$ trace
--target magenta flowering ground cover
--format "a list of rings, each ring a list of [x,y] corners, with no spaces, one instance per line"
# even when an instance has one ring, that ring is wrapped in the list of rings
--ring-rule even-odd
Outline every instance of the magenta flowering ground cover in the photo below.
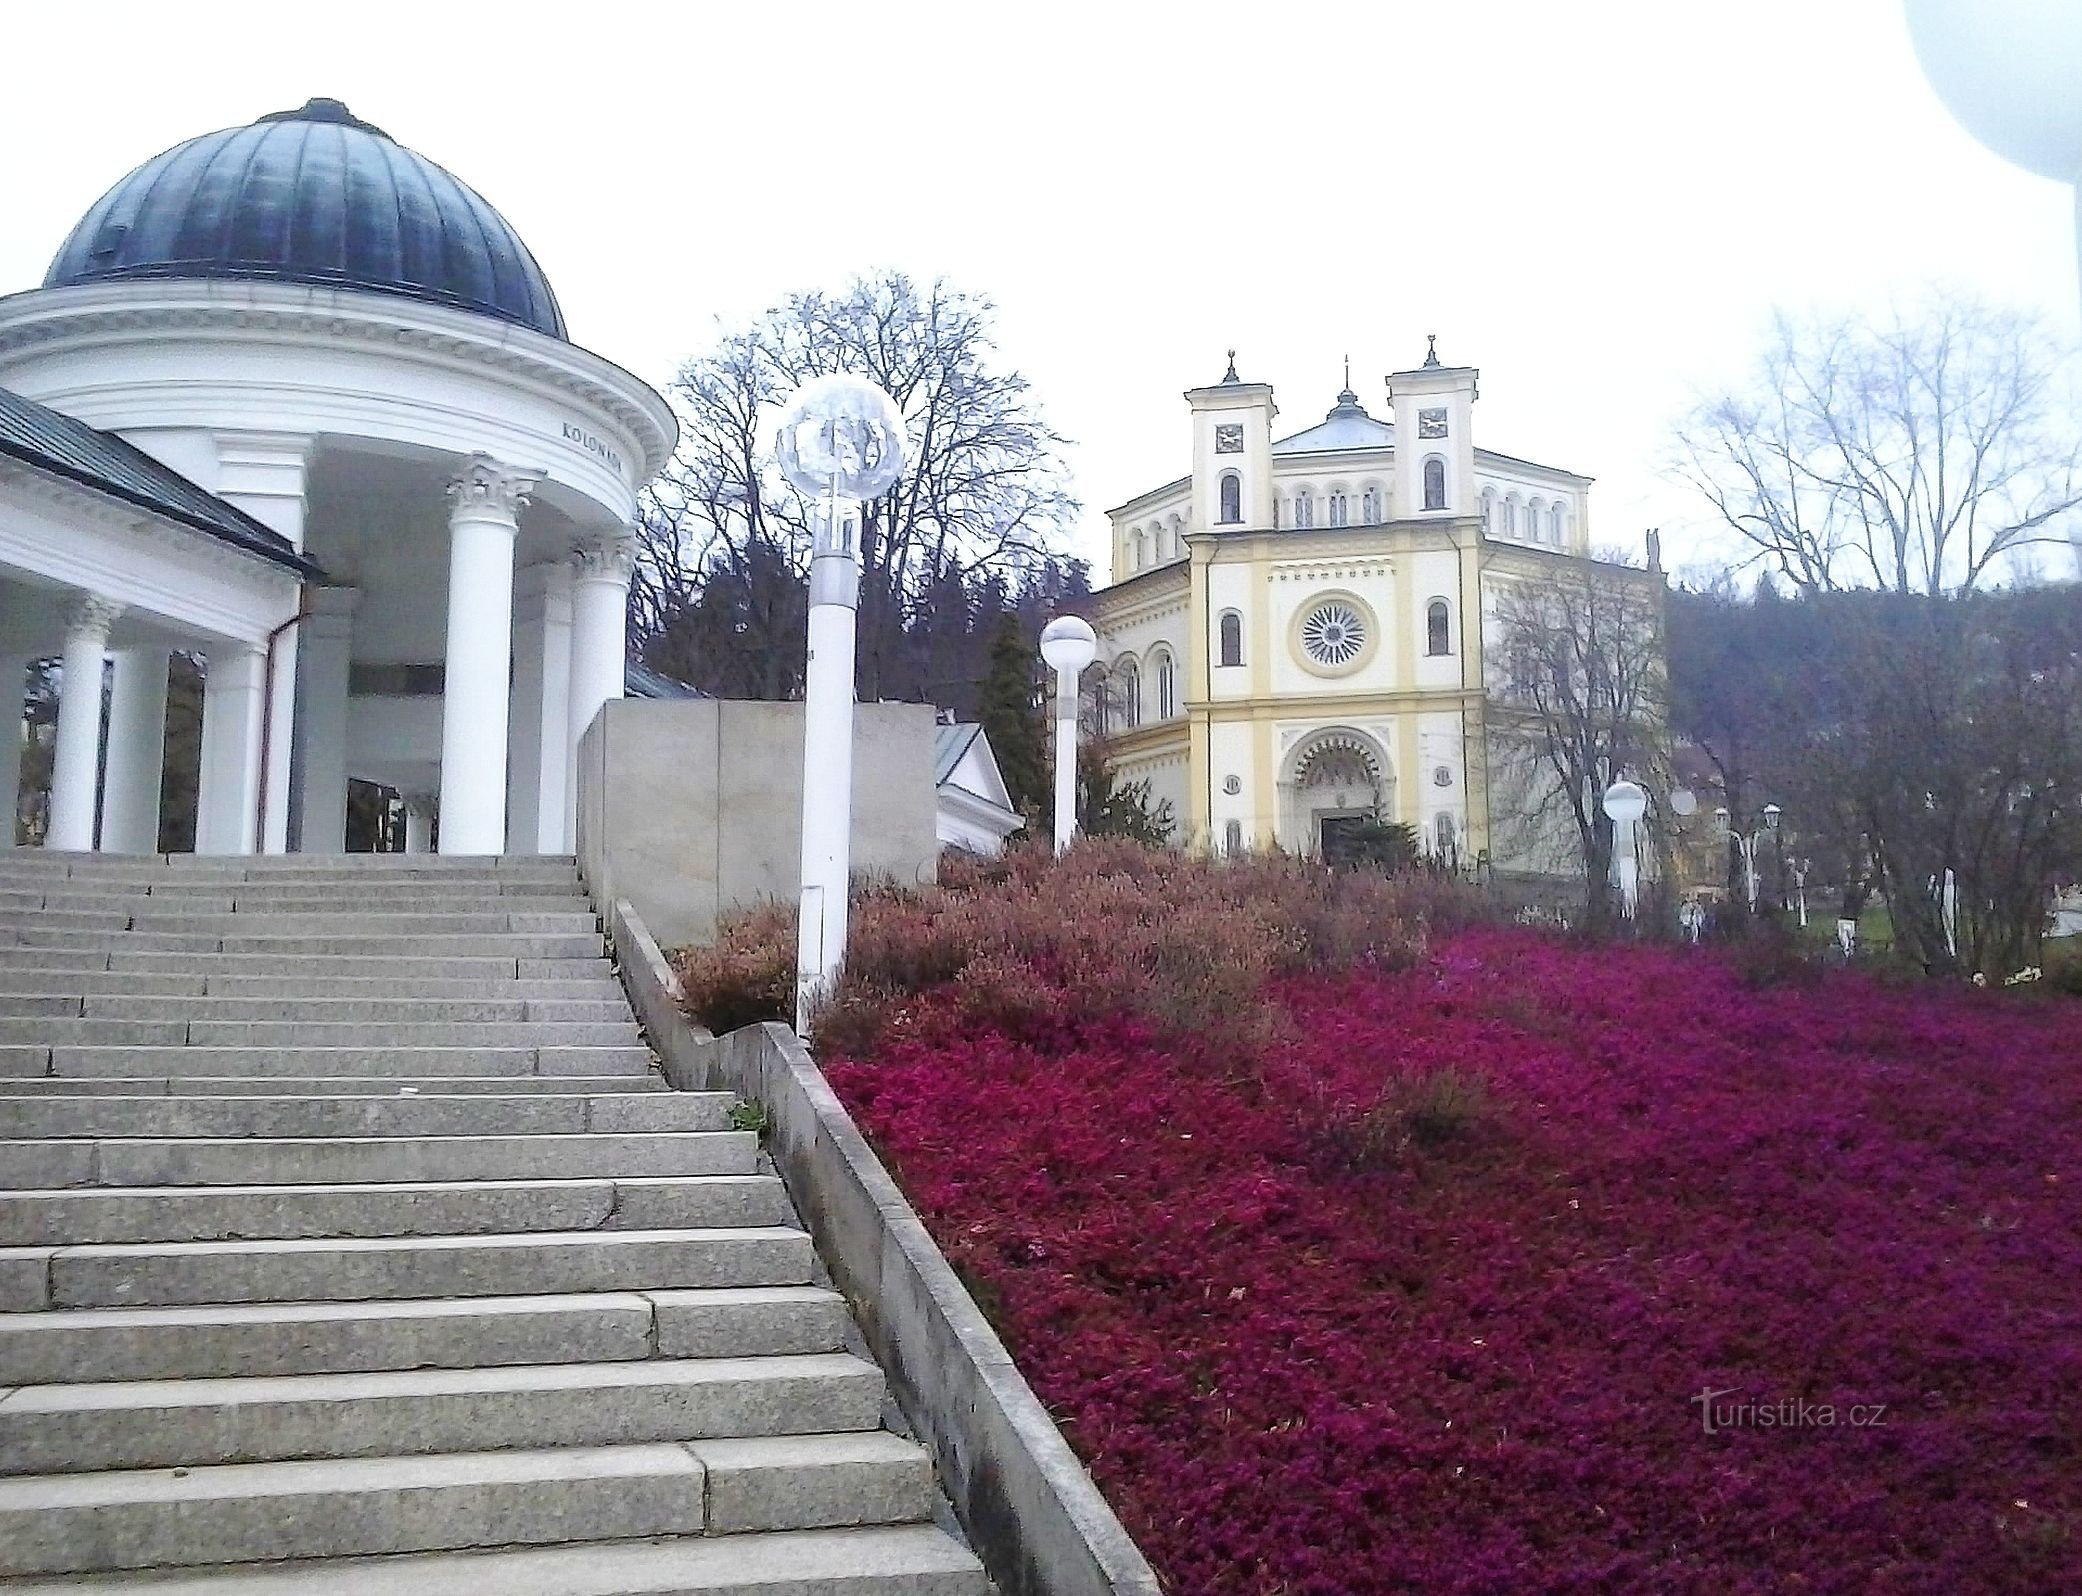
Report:
[[[1521,931],[1482,929],[1444,939],[1411,971],[1279,982],[1270,997],[1288,1019],[1271,1040],[1161,1042],[1137,1021],[1063,1015],[1010,1033],[960,1018],[945,992],[921,996],[871,1060],[832,1060],[832,1078],[1005,1331],[1022,1365],[1174,1591],[1201,1596],[1360,1596],[1374,1592],[2045,1592],[2082,1589],[2082,1004],[1884,985],[1857,974],[1752,991],[1711,951],[1588,949]],[[1436,1136],[1376,1135],[1415,1086],[1473,1076],[1485,1090]]]

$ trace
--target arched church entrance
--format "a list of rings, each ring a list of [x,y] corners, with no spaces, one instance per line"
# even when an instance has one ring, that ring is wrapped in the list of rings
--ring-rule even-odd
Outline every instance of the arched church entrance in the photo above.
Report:
[[[1368,735],[1348,728],[1328,728],[1303,739],[1288,756],[1281,783],[1281,843],[1290,850],[1336,862],[1345,856],[1367,823],[1394,814],[1394,775],[1384,750]]]

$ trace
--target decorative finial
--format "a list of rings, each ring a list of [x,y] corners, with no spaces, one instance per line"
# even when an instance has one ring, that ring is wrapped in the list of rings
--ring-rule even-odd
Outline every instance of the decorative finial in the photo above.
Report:
[[[1227,351],[1228,359],[1228,366],[1223,379],[1224,383],[1234,383],[1240,381],[1235,364],[1236,350],[1232,347]]]
[[[1337,396],[1337,405],[1330,413],[1331,418],[1358,408],[1358,397],[1350,386],[1350,358],[1347,354],[1344,358],[1344,386]]]
[[[1436,352],[1436,334],[1427,334],[1428,342],[1427,354],[1422,364],[1424,368],[1438,368],[1441,364]]]

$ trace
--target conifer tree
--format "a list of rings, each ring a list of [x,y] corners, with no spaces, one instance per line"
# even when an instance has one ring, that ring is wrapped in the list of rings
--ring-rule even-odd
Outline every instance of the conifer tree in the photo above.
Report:
[[[1043,717],[1037,701],[1038,651],[1029,643],[1016,615],[1007,613],[999,623],[991,643],[987,671],[978,696],[978,717],[1006,784],[1013,807],[1028,815],[1044,813],[1049,799],[1047,762],[1045,757]]]

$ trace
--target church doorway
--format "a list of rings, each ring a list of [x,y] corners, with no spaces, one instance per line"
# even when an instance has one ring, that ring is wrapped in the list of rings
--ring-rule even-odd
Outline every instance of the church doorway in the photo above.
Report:
[[[1281,786],[1281,837],[1288,848],[1338,862],[1367,821],[1393,814],[1394,780],[1382,751],[1372,738],[1351,728],[1325,728],[1302,741],[1288,757]]]
[[[1370,814],[1350,815],[1320,815],[1318,823],[1318,851],[1323,863],[1335,866],[1349,865],[1357,861],[1364,846],[1363,838],[1365,829],[1373,819]]]

